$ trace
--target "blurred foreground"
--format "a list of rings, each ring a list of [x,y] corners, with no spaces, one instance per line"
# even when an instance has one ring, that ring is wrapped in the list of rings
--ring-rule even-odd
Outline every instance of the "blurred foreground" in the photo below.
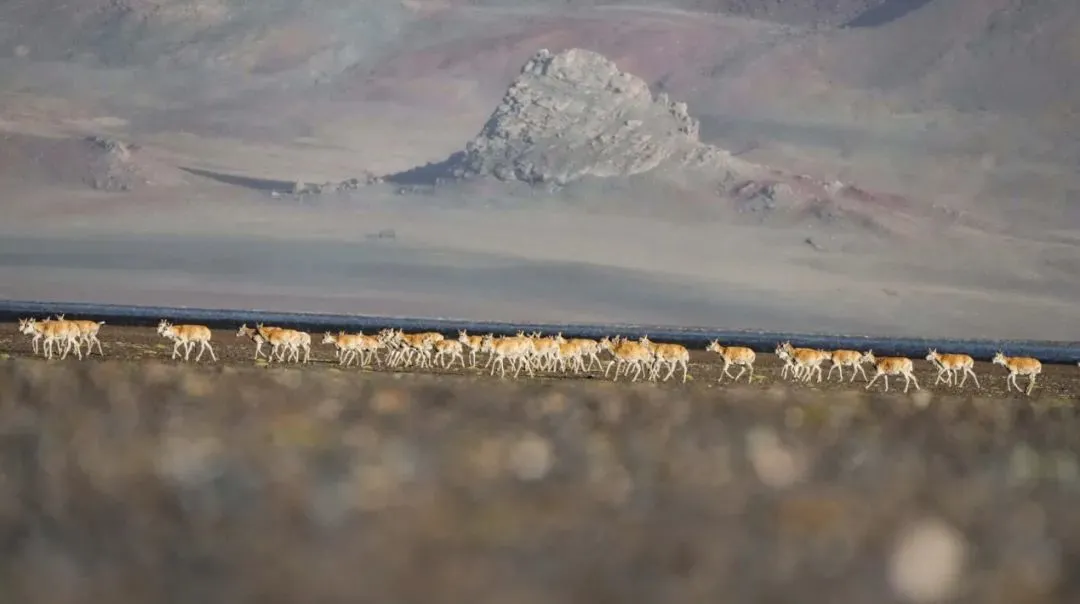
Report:
[[[12,603],[224,602],[580,603],[821,602],[869,603],[950,601],[1009,604],[1080,601],[1080,514],[1075,511],[1080,488],[1080,423],[1068,399],[983,400],[919,393],[911,396],[730,387],[706,392],[606,383],[495,382],[491,380],[228,367],[195,369],[155,363],[49,363],[19,359],[0,362],[0,531],[6,551],[0,566],[0,589]]]

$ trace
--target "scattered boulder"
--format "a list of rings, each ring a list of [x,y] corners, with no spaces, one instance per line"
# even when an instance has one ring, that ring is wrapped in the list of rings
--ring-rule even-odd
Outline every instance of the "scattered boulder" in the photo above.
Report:
[[[302,180],[295,181],[290,192],[294,197],[309,195],[322,195],[353,191],[368,186],[383,183],[383,178],[367,172],[361,177],[356,177],[338,182],[325,182],[321,184],[306,183]],[[279,197],[282,192],[274,191]]]

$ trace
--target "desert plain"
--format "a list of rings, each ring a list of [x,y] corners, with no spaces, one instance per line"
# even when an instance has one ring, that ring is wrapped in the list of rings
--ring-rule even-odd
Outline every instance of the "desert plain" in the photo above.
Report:
[[[527,0],[85,0],[0,3],[0,298],[536,322],[605,322],[890,336],[1077,341],[1080,330],[1080,96],[1080,5],[1062,0],[673,0],[666,3]],[[1032,397],[1004,394],[1002,368],[976,364],[984,391],[934,386],[927,362],[916,359],[920,393],[866,392],[856,384],[786,384],[768,353],[754,384],[718,384],[715,360],[695,351],[689,384],[614,384],[595,378],[498,380],[470,370],[450,375],[337,368],[317,344],[315,367],[264,367],[252,361],[249,342],[215,330],[218,364],[169,362],[169,346],[147,328],[104,327],[105,359],[50,361],[32,357],[27,339],[7,324],[0,331],[0,591],[21,602],[501,602],[892,602],[1052,603],[1077,601],[1080,528],[1074,505],[1080,483],[1076,365],[1047,366]]]
[[[174,2],[91,2],[52,11],[50,2],[4,6],[0,48],[0,183],[5,188],[0,244],[0,297],[11,298],[511,320],[598,321],[896,335],[1076,340],[1080,287],[1076,87],[1071,76],[1074,9],[1062,2],[856,0],[834,3],[677,2],[673,4],[419,1],[260,3],[178,0]]]

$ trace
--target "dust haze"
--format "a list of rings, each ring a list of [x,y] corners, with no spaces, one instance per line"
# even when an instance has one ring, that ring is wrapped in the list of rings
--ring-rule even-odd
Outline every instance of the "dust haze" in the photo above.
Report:
[[[53,0],[0,6],[0,175],[4,207],[0,230],[0,297],[13,298],[533,321],[602,321],[891,335],[1077,340],[1080,327],[1080,82],[1071,76],[1080,53],[1080,5],[1052,0],[855,0],[828,3],[677,0],[669,3],[429,0],[391,1],[88,0],[75,7]]]

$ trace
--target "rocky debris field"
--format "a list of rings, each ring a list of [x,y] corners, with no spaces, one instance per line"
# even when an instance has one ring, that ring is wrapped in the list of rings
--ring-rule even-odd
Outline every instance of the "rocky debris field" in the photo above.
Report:
[[[942,395],[930,398],[742,386],[710,391],[574,381],[496,380],[247,367],[235,363],[196,367],[150,361],[58,362],[9,358],[0,363],[0,532],[6,544],[0,582],[13,601],[28,603],[267,602],[502,602],[794,602],[1076,602],[1080,586],[1071,572],[1080,559],[1080,521],[1075,504],[1080,491],[1080,424],[1073,406],[1048,397],[1017,400]]]

